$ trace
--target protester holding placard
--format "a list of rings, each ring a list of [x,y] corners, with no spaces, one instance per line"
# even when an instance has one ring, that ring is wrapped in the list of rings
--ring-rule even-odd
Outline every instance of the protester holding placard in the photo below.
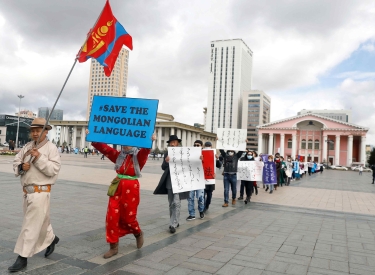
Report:
[[[169,164],[170,159],[167,151],[164,155],[162,166],[161,166],[164,171],[159,183],[154,192],[154,194],[168,194],[169,209],[170,217],[170,223],[169,227],[170,233],[175,233],[177,228],[179,227],[180,212],[181,204],[181,200],[187,199],[191,192],[184,192],[178,193],[173,191],[171,178]],[[181,147],[181,140],[175,135],[171,135],[167,143],[169,147]]]
[[[274,185],[277,185],[276,165],[273,160],[273,156],[272,155],[268,155],[268,160],[266,163],[265,161],[263,181],[266,186],[265,192],[266,191],[270,190],[270,192],[268,193],[272,194],[273,193]]]
[[[198,203],[198,210],[200,214],[200,218],[203,219],[204,217],[204,210],[205,206],[204,197],[204,189],[200,189],[198,190],[194,190],[190,191],[189,198],[187,199],[188,201],[188,209],[189,215],[186,220],[188,221],[195,220],[195,205],[194,200],[196,196]],[[194,143],[194,147],[202,147],[204,143],[200,140],[196,140]]]
[[[287,179],[287,181],[286,185],[289,186],[290,184],[290,182],[292,177],[293,169],[293,165],[291,157],[288,157],[286,163],[285,161],[286,166],[285,168],[285,172]]]
[[[225,150],[220,149],[221,156],[223,157],[224,161],[224,173],[223,171],[224,177],[224,203],[221,207],[228,207],[229,197],[229,187],[231,187],[232,193],[232,205],[236,205],[237,179],[237,171],[238,161],[241,157],[244,151],[240,151],[236,153],[235,152],[234,150],[227,150],[227,152],[223,151]]]
[[[257,181],[254,181],[253,184],[253,189],[254,187],[253,194],[254,192],[255,190],[255,194],[258,195],[258,190]],[[261,159],[262,158],[258,157],[258,155],[256,151],[253,151],[254,160],[257,161],[261,161]]]
[[[118,254],[119,238],[132,233],[136,239],[136,244],[138,249],[142,247],[144,240],[142,231],[137,220],[137,211],[140,200],[140,186],[138,179],[141,175],[141,171],[147,161],[150,149],[127,146],[122,146],[120,152],[104,143],[96,142],[90,144],[115,164],[114,170],[116,171],[117,175],[112,181],[107,193],[109,200],[106,221],[106,240],[110,245],[110,249],[102,256],[106,259]],[[153,133],[151,140],[156,140],[156,135]],[[85,134],[89,134],[88,129]]]
[[[276,153],[275,155],[275,159],[274,161],[276,165],[277,184],[274,185],[275,190],[277,190],[277,186],[278,187],[280,183],[281,171],[282,166],[281,162],[281,158],[279,153]]]
[[[243,185],[245,188],[246,194],[246,198],[244,201],[246,205],[250,201],[252,193],[254,182],[252,181],[241,180],[241,186]],[[248,151],[245,156],[240,159],[240,161],[254,161],[253,151]],[[243,199],[243,194],[241,195],[242,199]]]
[[[205,211],[207,211],[208,210],[211,203],[212,195],[212,194],[215,189],[215,179],[206,179],[206,183],[210,183],[205,185]],[[201,150],[212,150],[212,143],[208,141],[204,144],[205,147]],[[216,161],[216,168],[221,168],[222,164],[222,163],[217,155],[215,155]],[[206,161],[205,158],[204,161]]]

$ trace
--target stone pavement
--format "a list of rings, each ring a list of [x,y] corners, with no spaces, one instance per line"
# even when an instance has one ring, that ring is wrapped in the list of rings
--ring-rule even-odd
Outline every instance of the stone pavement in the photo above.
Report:
[[[375,274],[375,196],[370,174],[365,172],[361,178],[356,172],[328,171],[294,182],[288,187],[281,187],[271,195],[261,189],[248,206],[238,201],[236,206],[222,208],[222,180],[218,181],[212,204],[205,218],[187,222],[187,203],[182,202],[181,222],[176,234],[171,235],[168,230],[168,204],[166,196],[156,196],[151,193],[161,176],[160,161],[149,160],[143,172],[141,197],[138,218],[145,235],[145,245],[137,251],[133,235],[121,238],[119,254],[106,261],[101,256],[108,248],[105,239],[104,225],[107,202],[106,192],[108,184],[114,175],[113,166],[108,160],[102,162],[98,156],[89,156],[88,160],[78,155],[62,155],[63,167],[57,184],[53,187],[51,205],[51,219],[54,230],[61,240],[48,260],[40,253],[29,259],[27,269],[20,274],[275,274]],[[8,274],[7,267],[15,261],[14,246],[22,224],[22,196],[19,179],[14,177],[11,167],[12,157],[0,156],[0,252],[0,274]]]

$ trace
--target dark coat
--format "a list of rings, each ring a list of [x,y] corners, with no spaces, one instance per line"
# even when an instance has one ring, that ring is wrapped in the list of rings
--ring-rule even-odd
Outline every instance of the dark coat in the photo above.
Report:
[[[237,173],[237,167],[238,161],[241,157],[244,152],[243,151],[239,151],[230,158],[231,160],[231,162],[227,162],[227,154],[224,150],[220,149],[221,156],[223,157],[224,161],[223,160],[224,168],[224,173],[230,172],[231,173]]]
[[[160,180],[158,185],[154,191],[153,195],[154,194],[156,195],[159,194],[168,194],[168,189],[172,189],[172,185],[171,181],[169,165],[165,160],[165,159],[168,155],[168,153],[167,151],[164,155],[163,162],[161,166],[162,170],[164,170],[164,172]],[[187,199],[189,196],[190,191],[186,192],[179,193],[180,200],[184,199]]]

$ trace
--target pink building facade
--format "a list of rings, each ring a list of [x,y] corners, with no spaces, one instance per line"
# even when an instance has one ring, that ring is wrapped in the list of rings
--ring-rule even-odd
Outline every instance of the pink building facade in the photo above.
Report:
[[[344,122],[313,114],[304,114],[258,126],[258,153],[274,154],[279,151],[283,157],[290,156],[294,158],[301,156],[306,160],[310,160],[320,162],[326,162],[328,160],[331,164],[336,165],[350,166],[354,162],[366,163],[366,136],[368,128]]]

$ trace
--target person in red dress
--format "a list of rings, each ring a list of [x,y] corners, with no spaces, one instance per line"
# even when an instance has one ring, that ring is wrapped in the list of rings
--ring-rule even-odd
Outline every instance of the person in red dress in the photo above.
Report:
[[[137,220],[137,210],[140,200],[140,185],[137,178],[142,177],[140,173],[147,160],[151,149],[140,148],[127,146],[123,146],[120,152],[103,143],[95,142],[91,142],[92,146],[95,148],[115,164],[115,170],[117,174],[116,178],[112,182],[111,187],[117,185],[117,189],[112,189],[113,196],[110,192],[111,188],[108,191],[109,199],[108,208],[106,218],[106,240],[110,245],[109,251],[105,253],[103,257],[107,259],[117,254],[118,252],[119,238],[129,234],[135,234],[137,249],[142,248],[144,240],[142,231]],[[156,141],[156,135],[154,134],[151,139]]]

